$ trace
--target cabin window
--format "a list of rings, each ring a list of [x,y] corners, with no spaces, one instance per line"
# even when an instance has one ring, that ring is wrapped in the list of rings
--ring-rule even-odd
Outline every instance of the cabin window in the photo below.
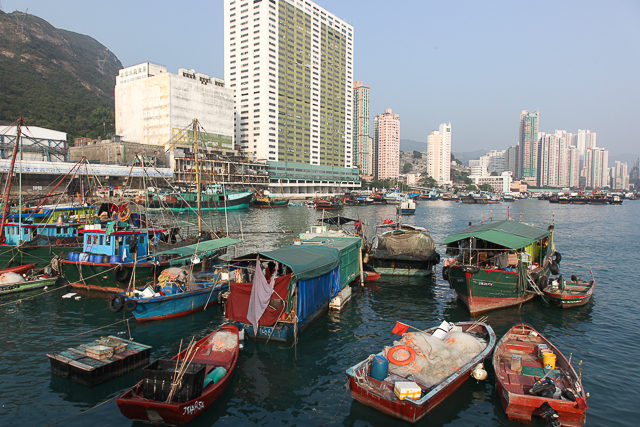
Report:
[[[69,231],[68,227],[64,227],[64,233],[65,235],[69,233]]]
[[[56,233],[57,235],[61,234],[62,228],[60,227],[56,227]]]
[[[93,237],[93,244],[96,245],[98,244],[98,236],[96,233]]]
[[[99,243],[100,245],[104,245],[104,236],[100,235],[102,236],[99,236]]]
[[[110,245],[111,243],[111,237],[109,236],[105,236],[106,244],[106,245]]]

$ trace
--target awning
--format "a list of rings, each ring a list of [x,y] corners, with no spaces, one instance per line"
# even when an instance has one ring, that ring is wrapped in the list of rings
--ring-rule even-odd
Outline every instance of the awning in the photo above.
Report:
[[[445,245],[474,237],[486,241],[503,246],[510,249],[518,249],[526,247],[534,242],[550,235],[550,231],[511,220],[502,220],[504,221],[491,222],[471,227],[459,233],[449,235],[445,240]]]
[[[290,245],[272,251],[247,254],[232,261],[245,260],[256,260],[258,253],[261,257],[261,261],[265,261],[272,260],[277,261],[291,268],[298,280],[308,280],[323,275],[332,271],[340,264],[340,251],[335,248],[316,245],[312,246],[296,245]]]
[[[204,241],[194,244],[176,248],[153,254],[153,256],[162,255],[178,255],[181,257],[187,257],[192,255],[213,252],[221,248],[240,243],[241,241],[227,237],[222,238]]]

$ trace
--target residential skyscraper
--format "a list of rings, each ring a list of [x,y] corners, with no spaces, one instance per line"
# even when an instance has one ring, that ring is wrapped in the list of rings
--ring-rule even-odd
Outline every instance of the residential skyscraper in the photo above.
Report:
[[[628,164],[619,161],[615,161],[615,164],[611,171],[611,186],[613,189],[624,190],[628,190],[629,186],[629,181]]]
[[[370,88],[363,86],[362,81],[355,81],[353,85],[354,110],[353,145],[352,149],[354,154],[354,165],[359,167],[361,175],[372,175],[372,153],[369,118],[370,117],[369,100],[369,96]]]
[[[519,168],[519,178],[529,182],[537,182],[538,174],[538,143],[539,115],[539,111],[531,111],[523,110],[520,116],[519,135],[519,159],[518,164]]]
[[[608,185],[609,172],[608,163],[608,151],[603,148],[594,147],[586,150],[585,164],[586,178],[586,187],[595,188],[602,188]]]
[[[506,150],[505,155],[505,170],[512,172],[512,176],[515,177],[519,176],[518,165],[518,161],[519,157],[518,155],[519,149],[519,145],[514,146],[510,147]]]
[[[433,131],[427,138],[427,174],[433,178],[439,183],[450,183],[451,151],[451,124],[441,123],[438,131]]]
[[[597,137],[596,133],[589,130],[583,130],[579,129],[576,139],[576,147],[578,148],[580,155],[580,169],[582,170],[585,166],[585,162],[586,150],[588,149],[597,147]]]
[[[392,109],[386,109],[385,113],[374,116],[374,151],[376,154],[374,161],[374,172],[377,179],[394,179],[399,177],[400,131],[400,120],[398,115],[392,113]]]
[[[569,149],[569,187],[576,188],[580,186],[580,154],[578,148],[574,146],[570,146]]]
[[[356,154],[352,149],[352,123],[354,114],[352,93],[353,71],[353,27],[343,20],[308,0],[224,0],[224,15],[225,77],[228,87],[235,89],[235,130],[236,140],[242,150],[251,153],[258,160],[299,163],[324,166],[352,168]]]

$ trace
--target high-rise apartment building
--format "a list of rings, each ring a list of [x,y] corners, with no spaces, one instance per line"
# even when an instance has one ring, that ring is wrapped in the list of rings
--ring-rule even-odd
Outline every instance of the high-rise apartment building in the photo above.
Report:
[[[629,181],[628,164],[616,160],[614,166],[611,170],[611,186],[613,189],[624,190],[628,190],[629,186]]]
[[[570,154],[569,149],[573,135],[563,130],[556,130],[555,134],[546,134],[541,132],[539,137],[540,141],[539,146],[539,161],[538,170],[539,178],[538,182],[540,186],[561,187],[566,187],[570,186],[571,176]]]
[[[580,154],[578,148],[574,146],[569,146],[569,187],[576,188],[580,186]]]
[[[519,135],[519,159],[518,164],[519,168],[519,178],[531,183],[537,183],[538,173],[538,144],[539,112],[523,110],[520,116]]]
[[[586,150],[585,162],[586,180],[586,187],[595,188],[602,188],[609,185],[608,151],[603,148],[594,147]]]
[[[251,153],[259,160],[352,168],[356,154],[352,148],[353,100],[352,96],[354,27],[309,0],[224,0],[225,79],[229,87],[235,90],[235,130],[236,140],[242,150]]]
[[[518,161],[519,157],[518,154],[519,150],[519,146],[515,145],[507,149],[505,153],[505,171],[511,172],[513,177],[519,176],[518,165]]]
[[[392,113],[392,109],[386,109],[385,113],[374,116],[374,152],[376,153],[374,161],[374,173],[377,179],[394,179],[399,177],[400,129],[400,122],[399,115]]]
[[[451,151],[451,124],[441,123],[438,131],[434,131],[427,136],[427,174],[433,178],[439,183],[450,183]]]
[[[192,143],[192,133],[184,130],[192,123],[193,119],[198,119],[204,131],[200,134],[201,142],[214,149],[232,150],[234,129],[233,90],[225,87],[225,81],[187,69],[179,69],[178,74],[168,73],[166,67],[148,62],[121,69],[116,77],[115,94],[115,133],[125,141],[159,145],[164,145],[180,143],[188,144]]]
[[[369,135],[370,131],[369,116],[370,118],[369,99],[370,88],[363,86],[362,81],[355,81],[353,85],[354,112],[353,129],[353,144],[352,148],[354,155],[354,166],[358,166],[360,170],[360,174],[369,176],[373,174],[372,147],[372,139]]]
[[[580,169],[582,170],[585,166],[585,162],[586,150],[597,147],[597,137],[596,133],[589,130],[583,130],[579,129],[575,139],[576,141],[576,147],[578,148],[580,155]]]

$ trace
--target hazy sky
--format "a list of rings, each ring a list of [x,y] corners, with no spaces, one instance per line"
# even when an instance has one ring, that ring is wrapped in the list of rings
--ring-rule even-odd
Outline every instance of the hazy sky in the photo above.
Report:
[[[452,122],[452,151],[459,152],[480,149],[504,149],[517,143],[519,114],[523,110],[540,110],[540,132],[553,133],[557,128],[576,133],[579,128],[597,132],[597,145],[609,149],[612,155],[624,153],[640,154],[640,132],[632,130],[637,122],[640,97],[640,0],[574,0],[439,1],[319,0],[317,4],[354,25],[354,77],[370,87],[372,117],[390,107],[401,117],[401,137],[421,141],[442,122]],[[112,0],[101,2],[78,0],[0,0],[4,12],[27,11],[50,22],[53,26],[91,36],[107,47],[127,66],[147,61],[164,65],[174,74],[182,66],[223,79],[223,0],[154,0]]]

